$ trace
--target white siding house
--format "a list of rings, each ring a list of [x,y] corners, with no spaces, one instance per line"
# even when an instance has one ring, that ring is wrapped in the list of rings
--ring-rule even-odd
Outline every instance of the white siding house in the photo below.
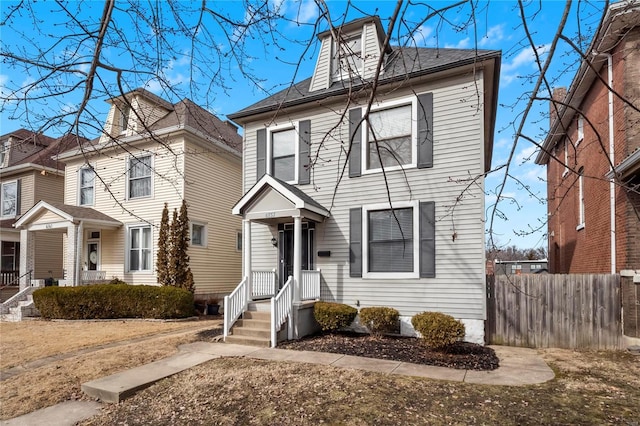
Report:
[[[289,90],[274,95],[229,116],[244,127],[243,176],[245,194],[233,211],[245,220],[244,275],[250,286],[258,271],[276,270],[280,286],[292,275],[294,315],[319,294],[319,299],[349,304],[355,307],[384,306],[396,308],[401,314],[401,333],[414,334],[409,318],[422,311],[440,311],[465,322],[468,341],[483,343],[485,311],[484,174],[490,167],[501,55],[500,51],[383,47],[384,34],[378,17],[357,20],[337,29],[338,43],[328,31],[319,35],[321,45],[314,75]],[[380,55],[385,55],[378,88],[373,94],[369,84]],[[308,271],[319,271],[318,292],[305,289]],[[304,315],[298,315],[290,336],[297,337],[305,333]]]

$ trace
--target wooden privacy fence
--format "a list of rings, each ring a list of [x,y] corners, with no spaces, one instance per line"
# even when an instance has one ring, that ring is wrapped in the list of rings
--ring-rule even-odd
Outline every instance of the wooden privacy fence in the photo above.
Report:
[[[487,316],[485,335],[489,344],[531,347],[585,348],[602,350],[607,349],[620,349],[622,345],[620,277],[616,275],[593,274],[547,275],[527,275],[487,275]]]

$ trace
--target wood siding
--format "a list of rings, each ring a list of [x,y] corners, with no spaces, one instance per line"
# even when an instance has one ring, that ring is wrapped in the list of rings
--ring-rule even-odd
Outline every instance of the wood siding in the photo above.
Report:
[[[34,200],[34,204],[41,200],[51,202],[62,203],[64,199],[64,176],[48,173],[44,176],[37,172],[34,176],[35,181],[33,198]],[[23,207],[23,213],[27,211]]]
[[[363,27],[364,38],[363,51],[363,79],[369,79],[374,77],[380,53],[380,48],[379,41],[375,24],[369,23]]]
[[[332,46],[332,41],[331,37],[327,37],[322,42],[315,69],[310,86],[310,90],[311,92],[322,89],[325,89],[329,87],[331,82],[331,66],[332,60],[331,56]]]
[[[551,275],[487,276],[488,317],[486,325],[486,339],[488,344],[533,347],[554,347],[574,349],[596,349],[601,350],[620,349],[622,345],[620,276],[616,275],[601,275],[573,274],[571,275]]]
[[[59,278],[63,278],[63,254],[62,247],[63,233],[54,231],[42,231],[35,234],[35,256],[34,279]]]
[[[336,191],[336,180],[345,165],[345,154],[349,141],[348,113],[342,123],[337,123],[344,105],[335,103],[319,106],[305,113],[284,114],[274,124],[311,119],[311,157],[320,149],[320,159],[311,171],[311,184],[298,186],[331,212],[331,217],[316,227],[316,251],[331,251],[330,257],[317,258],[317,266],[322,269],[322,298],[359,306],[392,306],[399,310],[401,315],[410,316],[426,310],[443,312],[458,318],[483,320],[485,316],[484,234],[484,198],[482,177],[469,187],[469,178],[482,175],[484,161],[482,129],[483,105],[477,105],[483,89],[481,72],[475,85],[472,74],[428,83],[393,92],[393,98],[380,95],[378,102],[412,96],[416,93],[432,92],[434,101],[434,167],[429,169],[408,168],[404,171],[387,171],[387,177],[392,201],[434,201],[436,206],[436,277],[427,279],[366,279],[349,277],[349,208],[388,202],[383,173],[366,173],[359,177],[349,179],[347,171]],[[254,269],[271,269],[277,266],[277,253],[269,242],[275,230],[252,224],[252,265]],[[248,190],[255,182],[256,148],[255,134],[265,121],[256,121],[245,126],[244,191]]]

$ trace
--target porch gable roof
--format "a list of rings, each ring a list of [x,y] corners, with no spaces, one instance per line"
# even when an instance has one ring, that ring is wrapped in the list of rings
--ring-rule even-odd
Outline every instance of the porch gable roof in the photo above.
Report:
[[[94,226],[102,228],[115,228],[120,227],[122,223],[101,212],[91,208],[68,205],[60,203],[45,202],[41,200],[28,210],[23,216],[18,219],[14,225],[17,230],[32,224],[36,224],[40,214],[48,211],[60,217],[61,221],[66,221],[74,223],[81,221],[90,226]]]
[[[294,208],[302,210],[306,210],[317,214],[323,217],[330,217],[330,212],[303,191],[296,187],[269,175],[264,175],[235,205],[232,210],[232,214],[243,216],[246,208],[250,206],[262,194],[269,189],[274,190],[289,201]]]

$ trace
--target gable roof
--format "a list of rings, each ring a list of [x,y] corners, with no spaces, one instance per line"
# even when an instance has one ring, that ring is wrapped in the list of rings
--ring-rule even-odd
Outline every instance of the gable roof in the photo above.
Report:
[[[22,216],[15,223],[15,228],[20,228],[28,223],[40,213],[45,210],[50,211],[61,217],[61,219],[72,222],[82,221],[95,226],[108,227],[116,228],[123,224],[107,215],[92,208],[75,206],[60,203],[46,202],[41,200],[33,206]]]
[[[392,52],[389,56],[384,70],[379,79],[380,84],[387,84],[436,73],[443,71],[490,60],[496,61],[496,69],[494,73],[495,85],[497,89],[499,78],[499,68],[501,52],[494,50],[419,48],[408,48],[394,47]],[[370,82],[359,79],[336,81],[329,88],[309,91],[311,78],[308,78],[237,112],[228,115],[229,118],[242,123],[244,118],[257,114],[271,111],[324,99],[331,96],[343,95],[366,87]]]
[[[24,129],[19,129],[15,131],[1,136],[0,139],[13,138],[11,146],[9,150],[9,157],[7,165],[1,170],[5,172],[10,168],[15,169],[20,168],[21,170],[25,167],[39,166],[64,171],[64,165],[52,157],[75,146],[86,143],[87,139],[81,137],[74,134],[69,134],[56,138],[49,137],[41,133],[37,133]],[[17,154],[16,148],[23,144],[32,144],[31,153],[21,156]]]

